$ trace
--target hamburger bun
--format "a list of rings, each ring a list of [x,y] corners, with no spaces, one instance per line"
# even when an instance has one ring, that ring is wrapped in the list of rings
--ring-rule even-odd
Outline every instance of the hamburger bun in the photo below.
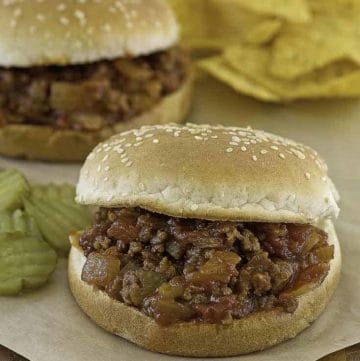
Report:
[[[92,0],[80,1],[67,0],[57,1],[15,1],[1,1],[0,6],[0,26],[2,30],[0,38],[0,66],[7,67],[26,67],[40,65],[62,65],[87,63],[105,59],[112,59],[120,57],[145,55],[169,48],[178,41],[178,28],[174,14],[163,0],[123,1],[108,0],[96,1]]]
[[[283,222],[315,222],[319,219],[331,216],[337,216],[339,210],[336,201],[337,194],[332,183],[327,175],[327,166],[314,150],[301,144],[261,131],[235,127],[207,126],[189,124],[185,126],[169,125],[149,126],[116,135],[104,143],[98,145],[88,157],[82,169],[77,189],[77,199],[78,203],[110,207],[124,206],[129,207],[140,207],[158,213],[162,213],[172,216],[216,220]]]
[[[334,258],[330,265],[330,271],[322,284],[299,297],[299,306],[294,313],[285,313],[278,309],[254,313],[242,319],[236,320],[230,325],[225,325],[187,322],[164,327],[160,326],[152,319],[135,308],[126,305],[109,297],[106,293],[89,285],[81,280],[81,272],[86,259],[81,249],[73,246],[70,253],[68,271],[70,288],[78,304],[89,317],[105,330],[122,337],[149,350],[176,355],[199,357],[223,357],[259,351],[294,337],[308,326],[321,314],[335,290],[340,276],[341,266],[341,257],[340,248],[334,228],[331,222],[327,221],[323,227],[329,236],[329,243],[335,246]]]
[[[97,144],[115,133],[126,131],[126,130],[143,125],[156,123],[160,124],[169,122],[180,123],[185,119],[190,109],[192,93],[192,79],[191,75],[176,92],[164,97],[154,108],[138,116],[127,121],[117,123],[112,127],[108,127],[96,132],[81,132],[73,130],[57,130],[50,126],[41,125],[7,125],[0,128],[0,154],[12,157],[17,157],[34,160],[59,161],[83,161],[88,154]]]

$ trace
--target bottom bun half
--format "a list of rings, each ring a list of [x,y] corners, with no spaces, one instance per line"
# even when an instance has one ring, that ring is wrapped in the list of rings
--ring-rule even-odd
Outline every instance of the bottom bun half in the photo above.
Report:
[[[36,160],[55,161],[83,161],[86,157],[97,144],[114,134],[145,125],[173,123],[182,123],[185,119],[190,108],[191,101],[193,76],[189,76],[180,89],[174,93],[165,97],[149,111],[127,121],[120,122],[111,127],[107,127],[98,132],[85,132],[70,130],[57,130],[49,126],[31,125],[7,125],[0,128],[0,155],[12,157]]]
[[[86,259],[80,249],[73,247],[70,254],[68,276],[71,290],[78,304],[89,317],[105,330],[122,337],[146,349],[162,353],[185,356],[206,357],[232,356],[262,350],[286,340],[294,337],[308,326],[321,314],[335,290],[339,279],[341,268],[341,257],[340,248],[333,224],[328,220],[323,228],[329,233],[329,242],[335,246],[335,255],[331,263],[330,271],[323,283],[318,287],[299,297],[299,306],[293,314],[283,312],[278,309],[254,313],[229,325],[221,325],[198,323],[181,323],[166,327],[160,326],[152,319],[135,308],[126,305],[109,297],[106,293],[91,286],[81,280],[81,272]]]

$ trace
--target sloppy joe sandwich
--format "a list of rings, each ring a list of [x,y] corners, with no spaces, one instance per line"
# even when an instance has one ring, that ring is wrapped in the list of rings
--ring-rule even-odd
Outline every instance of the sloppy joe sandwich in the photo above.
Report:
[[[146,126],[114,136],[94,149],[83,166],[77,188],[77,202],[99,207],[92,227],[70,236],[72,245],[69,263],[69,282],[75,299],[86,314],[103,328],[149,350],[178,355],[208,357],[236,355],[261,350],[293,337],[311,324],[325,308],[337,286],[341,265],[340,248],[331,219],[339,214],[337,191],[327,174],[326,164],[312,148],[262,131],[243,128],[189,124],[185,126],[171,125]]]
[[[140,0],[134,1],[116,0],[61,0],[27,1],[13,0],[0,2],[0,26],[2,30],[0,36],[0,154],[34,159],[74,161],[81,160],[101,141],[113,134],[146,124],[174,122],[182,122],[189,108],[190,102],[191,79],[188,54],[176,45],[178,37],[178,28],[173,12],[163,0]]]

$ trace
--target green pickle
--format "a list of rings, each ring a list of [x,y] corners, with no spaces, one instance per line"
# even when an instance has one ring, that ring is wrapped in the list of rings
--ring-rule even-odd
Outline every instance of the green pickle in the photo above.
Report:
[[[26,289],[39,287],[46,283],[56,266],[57,258],[56,252],[44,241],[34,236],[27,236],[20,232],[14,232],[10,233],[0,233],[0,295],[15,295]]]
[[[71,185],[67,184],[58,185],[54,184],[49,184],[47,185],[36,185],[32,187],[32,193],[33,197],[37,198],[56,199],[56,200],[60,199],[75,204],[74,200],[75,198],[75,187]]]
[[[0,213],[0,233],[5,233],[20,232],[26,235],[33,236],[43,240],[43,238],[40,231],[34,218],[26,214],[23,210],[18,209],[13,212],[4,212]]]
[[[16,209],[21,207],[23,203],[23,199],[27,197],[30,192],[30,188],[28,183],[24,176],[19,172],[15,170],[11,170],[0,171],[0,212],[7,211],[12,211]]]
[[[70,248],[69,233],[87,228],[92,223],[92,214],[88,208],[77,204],[74,202],[75,192],[74,187],[67,185],[55,185],[51,184],[47,186],[35,186],[31,197],[24,202],[26,212],[35,219],[43,236],[48,243],[53,246],[60,255],[66,255]]]

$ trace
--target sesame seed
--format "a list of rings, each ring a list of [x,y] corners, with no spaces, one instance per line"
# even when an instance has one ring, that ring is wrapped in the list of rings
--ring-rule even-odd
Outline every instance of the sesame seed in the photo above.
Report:
[[[233,152],[233,148],[228,148],[227,147],[226,152],[230,153]]]
[[[22,11],[20,8],[16,8],[14,11],[14,15],[15,17],[19,17],[21,15]]]
[[[192,204],[190,208],[191,208],[191,210],[195,211],[196,210],[200,207],[199,206],[195,204]]]
[[[65,26],[69,24],[69,19],[65,17],[60,17],[59,21],[60,21],[61,24],[65,25]]]
[[[232,136],[232,141],[235,142],[240,142],[241,141],[239,137],[237,136]]]
[[[258,159],[256,155],[253,155],[252,158],[254,161],[258,161],[256,160]]]
[[[102,168],[101,169],[101,165],[100,164],[97,168],[97,172],[100,172]]]
[[[109,171],[110,169],[109,165],[108,167],[107,165],[104,169],[105,171]]]
[[[105,177],[104,180],[106,182],[110,179],[107,177]]]
[[[238,146],[239,144],[235,142],[230,142],[229,144],[234,146]]]
[[[159,142],[159,140],[158,139],[154,139],[153,142],[154,144],[158,144]]]
[[[211,138],[216,139],[219,137],[216,135],[212,135]]]
[[[309,172],[306,172],[305,175],[306,179],[310,180],[311,176]]]
[[[109,32],[111,31],[111,26],[108,24],[104,24],[103,29],[104,31]]]
[[[132,161],[128,161],[130,162],[126,163],[126,165],[124,166],[129,167],[134,163]]]
[[[269,147],[274,150],[279,150],[279,147],[272,145],[274,146]]]
[[[125,157],[127,158],[124,158],[120,161],[123,163],[127,163],[129,160],[129,158]]]
[[[279,156],[281,159],[285,159],[286,158],[284,154],[282,153],[280,153]]]
[[[106,155],[103,157],[102,162],[105,162],[109,157],[108,153],[107,155]]]
[[[76,17],[80,19],[86,18],[85,17],[84,11],[83,13],[81,10],[75,10],[74,15]]]
[[[244,146],[242,146],[241,149],[243,152],[247,151],[247,148]]]
[[[62,3],[61,3],[57,6],[57,10],[60,11],[64,11],[66,8],[66,4]]]
[[[306,156],[300,151],[296,149],[292,148],[291,147],[291,152],[300,159],[302,159],[302,160],[306,158]]]
[[[195,136],[193,137],[197,140],[202,140],[204,139],[200,136]]]
[[[268,151],[264,149],[263,148],[260,152],[262,155],[263,153],[263,155],[268,153]]]

